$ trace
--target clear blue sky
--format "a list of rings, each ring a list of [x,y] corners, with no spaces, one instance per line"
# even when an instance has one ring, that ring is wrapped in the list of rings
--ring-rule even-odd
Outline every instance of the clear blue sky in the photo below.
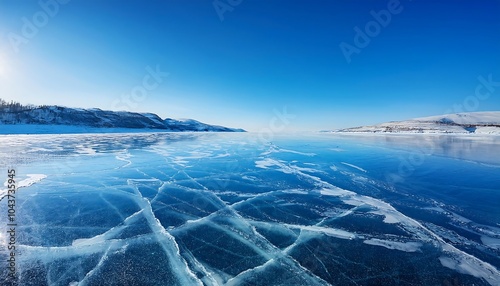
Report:
[[[348,63],[340,47],[342,42],[355,47],[355,27],[365,30],[367,24],[374,20],[372,13],[387,9],[395,1],[341,0],[334,1],[282,0],[218,0],[220,10],[231,6],[232,11],[217,12],[213,0],[118,1],[72,0],[65,4],[44,0],[39,2],[52,3],[46,13],[37,1],[1,0],[0,5],[0,98],[27,103],[155,112],[162,117],[191,118],[206,122],[258,131],[269,126],[275,116],[273,109],[281,110],[286,106],[288,112],[295,115],[285,130],[319,130],[370,124],[438,114],[462,107],[466,111],[500,110],[500,86],[493,87],[489,97],[478,99],[475,94],[479,75],[500,83],[500,0],[445,1],[401,0],[385,27],[379,24],[372,25],[368,43],[352,54]],[[141,93],[147,66],[168,74],[157,86],[149,77],[147,95]],[[137,91],[137,99],[127,106],[121,98]],[[37,31],[28,28],[32,23]]]

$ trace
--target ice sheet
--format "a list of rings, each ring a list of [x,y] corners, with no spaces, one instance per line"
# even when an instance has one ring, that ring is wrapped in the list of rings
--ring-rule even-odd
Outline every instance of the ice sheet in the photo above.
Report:
[[[154,285],[161,282],[176,285],[360,285],[384,280],[387,284],[441,281],[455,274],[462,284],[498,285],[498,261],[488,255],[498,249],[499,232],[494,223],[479,222],[459,209],[440,205],[438,196],[429,200],[416,194],[412,196],[401,195],[399,187],[389,186],[376,175],[382,167],[363,163],[363,168],[347,162],[362,162],[348,157],[356,150],[343,142],[341,151],[328,141],[317,146],[285,140],[270,144],[250,140],[244,135],[216,135],[171,134],[153,135],[105,135],[53,137],[46,135],[30,141],[22,137],[3,141],[13,145],[23,141],[35,157],[45,153],[43,160],[35,160],[23,167],[27,174],[21,176],[18,204],[19,220],[19,274],[22,282],[43,285],[96,285],[124,281],[134,284],[140,281]],[[5,259],[6,236],[0,238],[0,258]],[[446,223],[453,223],[455,234],[448,229]],[[473,165],[493,173],[487,166]],[[383,263],[392,265],[390,270],[382,267]],[[409,269],[423,269],[418,272],[407,273]],[[5,226],[5,217],[0,217],[0,223]],[[435,221],[437,215],[444,221]],[[364,179],[357,180],[361,173]]]

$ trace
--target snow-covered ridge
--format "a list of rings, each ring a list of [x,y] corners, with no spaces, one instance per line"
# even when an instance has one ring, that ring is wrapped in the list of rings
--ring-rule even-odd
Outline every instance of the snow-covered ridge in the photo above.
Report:
[[[390,122],[371,126],[364,126],[337,130],[334,132],[346,132],[350,133],[354,132],[363,133],[432,133],[471,134],[487,134],[500,135],[500,111],[491,111],[489,112],[475,112],[450,114],[411,119],[410,120]]]
[[[31,133],[38,133],[39,126],[55,126],[54,130],[59,126],[71,126],[90,129],[101,128],[108,130],[121,128],[138,130],[145,129],[157,129],[167,131],[201,131],[224,132],[244,132],[244,130],[206,124],[195,120],[187,120],[181,121],[168,118],[164,120],[154,113],[140,113],[121,111],[108,111],[95,108],[90,109],[72,108],[57,106],[41,106],[43,107],[29,108],[18,110],[10,110],[6,109],[0,110],[0,134],[9,134],[13,125],[26,126],[26,125],[34,127]]]

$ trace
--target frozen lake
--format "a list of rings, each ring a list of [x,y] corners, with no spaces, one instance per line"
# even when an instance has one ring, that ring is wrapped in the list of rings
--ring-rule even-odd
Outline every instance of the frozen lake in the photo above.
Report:
[[[144,134],[17,135],[0,136],[1,181],[7,181],[7,169],[15,169],[18,188],[16,195],[16,269],[20,285],[500,285],[500,137],[408,136],[311,134],[299,136],[275,136],[271,142],[261,140],[256,134],[180,133],[150,133]],[[9,259],[8,208],[5,197],[0,203],[0,261]],[[3,262],[0,281],[8,286],[7,265]],[[7,186],[2,186],[1,197],[7,193]]]

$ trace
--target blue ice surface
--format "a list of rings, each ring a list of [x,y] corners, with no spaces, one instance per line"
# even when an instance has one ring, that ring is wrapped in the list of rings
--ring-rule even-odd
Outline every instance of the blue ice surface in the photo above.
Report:
[[[354,135],[312,134],[300,136],[276,136],[270,141],[262,141],[256,134],[188,133],[127,134],[26,135],[0,136],[0,158],[5,179],[7,168],[15,168],[21,187],[17,193],[17,263],[18,285],[500,285],[500,137],[401,135]],[[0,260],[5,262],[8,256],[6,233],[6,199],[0,202]],[[0,271],[1,285],[10,285],[5,268]]]

